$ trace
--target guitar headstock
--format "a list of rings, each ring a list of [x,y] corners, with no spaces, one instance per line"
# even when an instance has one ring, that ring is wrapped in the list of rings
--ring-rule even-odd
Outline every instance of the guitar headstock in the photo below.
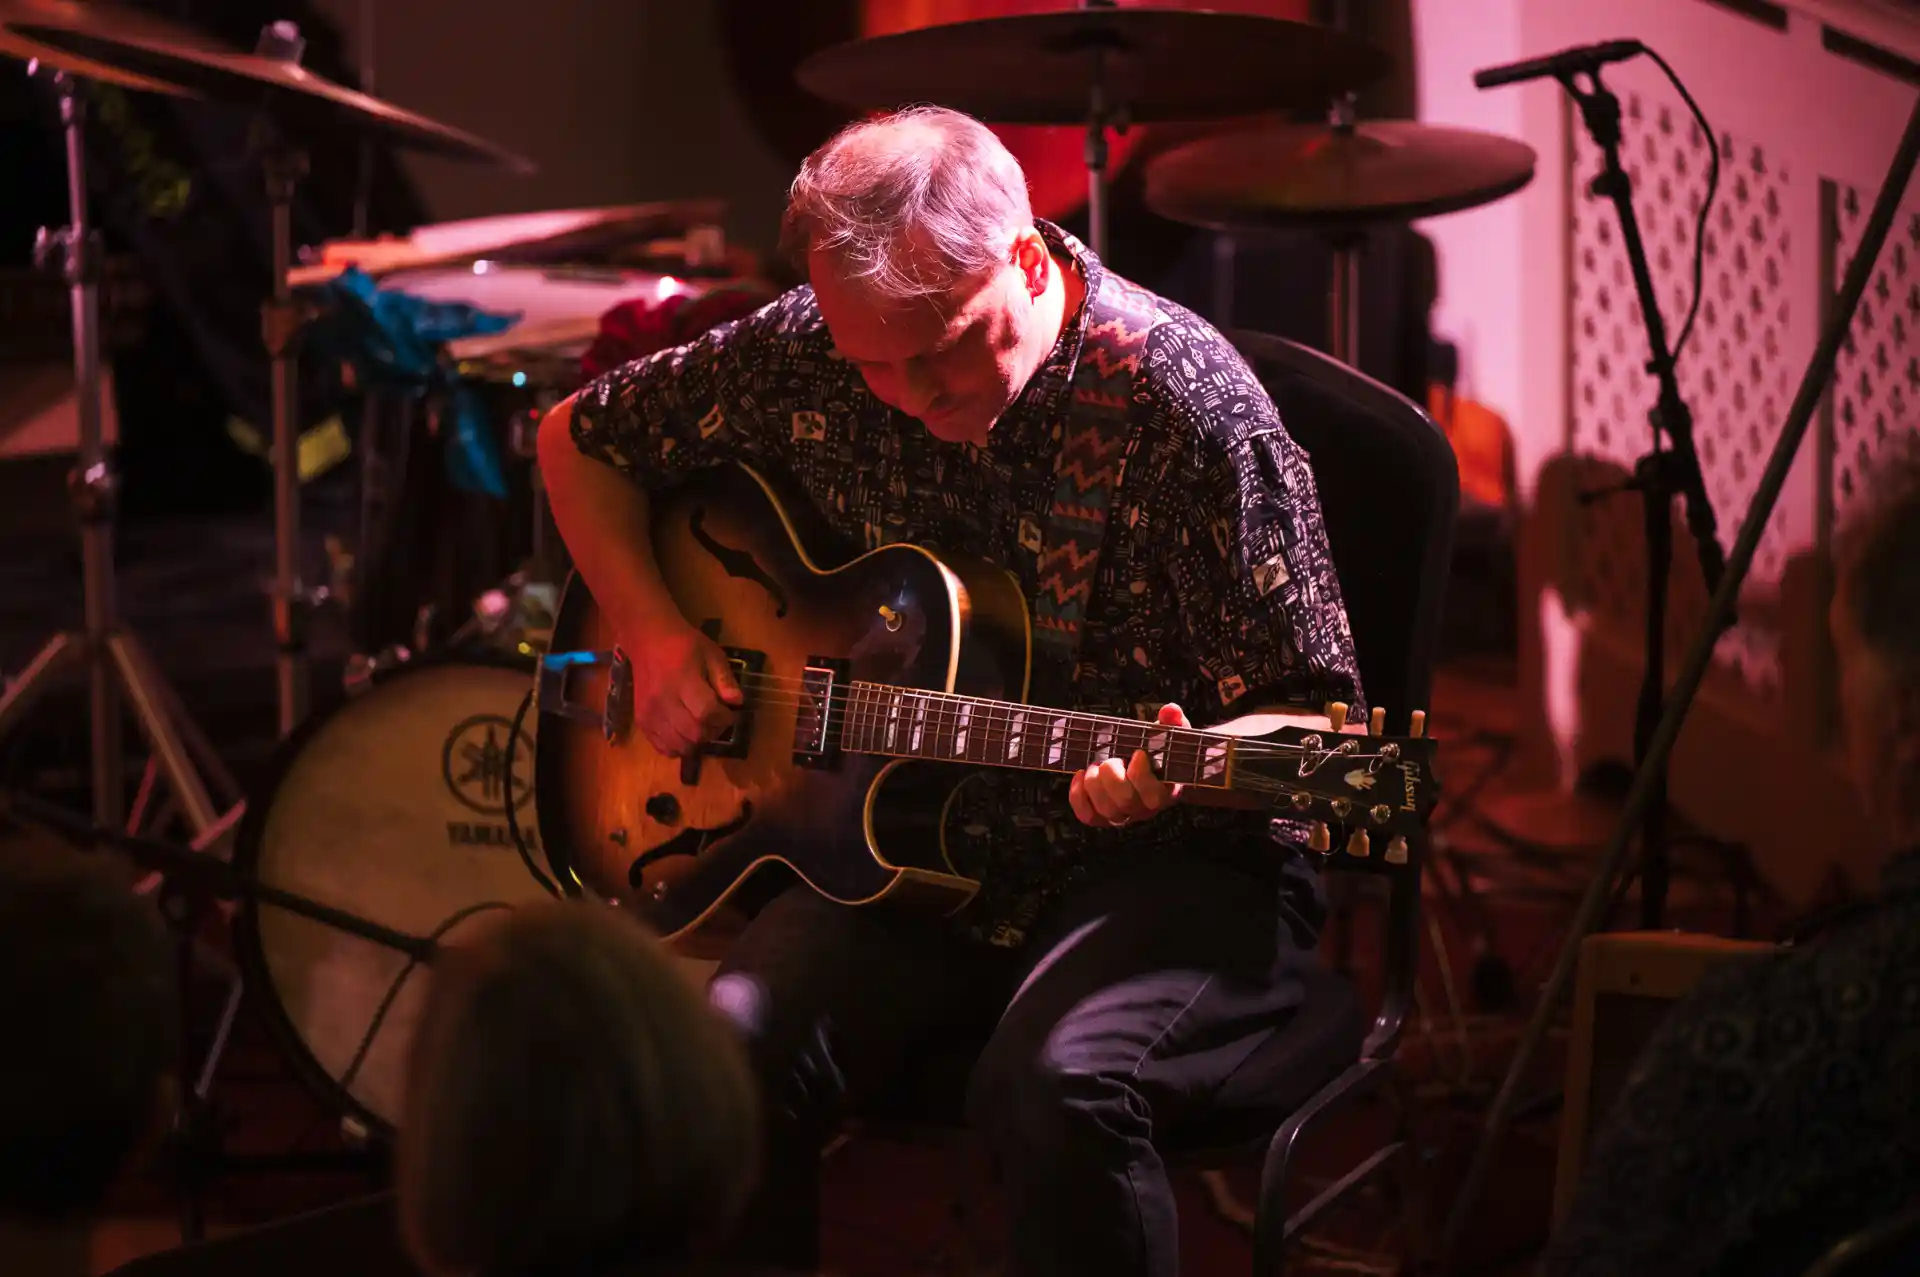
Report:
[[[1405,841],[1420,832],[1439,795],[1431,767],[1437,743],[1425,734],[1425,712],[1414,711],[1407,736],[1384,736],[1385,710],[1374,708],[1365,735],[1346,731],[1347,707],[1337,703],[1327,708],[1334,731],[1289,726],[1237,746],[1234,753],[1232,788],[1265,795],[1277,814],[1315,822],[1312,850],[1331,850],[1330,823],[1351,830],[1345,850],[1358,857],[1370,855],[1373,842],[1385,842],[1388,863],[1403,863],[1406,857]]]

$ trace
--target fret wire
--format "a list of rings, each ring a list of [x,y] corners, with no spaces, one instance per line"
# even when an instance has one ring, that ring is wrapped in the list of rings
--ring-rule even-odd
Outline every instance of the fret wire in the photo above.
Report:
[[[1180,783],[1203,784],[1216,750],[1222,779],[1234,738],[1189,728],[1164,728],[1157,724],[1086,712],[852,680],[844,692],[842,742],[852,737],[852,752],[899,753],[1002,764],[1071,773],[1090,763],[1103,731],[1110,731],[1110,755],[1128,759],[1160,730],[1168,734],[1159,765],[1162,776]],[[922,732],[931,723],[948,743],[945,749],[928,750],[924,738],[918,751],[902,749],[901,734],[911,734],[914,712],[922,715]],[[968,739],[963,752],[956,737],[961,706],[966,707]],[[1018,750],[1013,749],[1015,716],[1019,716]],[[884,744],[888,727],[895,737],[891,746]],[[1295,747],[1267,747],[1301,752]],[[1077,757],[1083,766],[1069,765]]]

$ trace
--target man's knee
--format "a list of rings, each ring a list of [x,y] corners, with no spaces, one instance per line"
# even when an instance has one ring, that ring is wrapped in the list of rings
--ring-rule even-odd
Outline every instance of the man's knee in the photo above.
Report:
[[[997,1040],[989,1045],[971,1075],[967,1099],[968,1122],[1004,1157],[1033,1158],[1059,1152],[1091,1129],[1124,1135],[1151,1130],[1146,1105],[1134,1085],[1130,1069],[1074,1050],[1054,1036],[1035,1044]]]

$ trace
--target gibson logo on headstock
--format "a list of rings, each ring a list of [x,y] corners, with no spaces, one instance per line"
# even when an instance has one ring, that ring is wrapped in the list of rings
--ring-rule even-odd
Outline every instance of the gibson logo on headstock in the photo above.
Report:
[[[1403,762],[1400,765],[1403,781],[1403,810],[1410,812],[1417,812],[1417,800],[1420,782],[1420,770],[1415,764]]]

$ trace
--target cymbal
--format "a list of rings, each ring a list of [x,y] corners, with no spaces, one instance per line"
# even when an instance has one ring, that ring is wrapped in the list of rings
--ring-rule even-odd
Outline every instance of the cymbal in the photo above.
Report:
[[[1104,51],[1102,81],[1109,110],[1134,123],[1226,116],[1293,107],[1318,107],[1387,73],[1391,59],[1370,44],[1334,29],[1254,15],[1154,8],[1064,10],[939,25],[831,46],[806,59],[795,74],[803,88],[830,101],[857,108],[885,109],[913,102],[936,102],[997,124],[1071,124],[1087,122],[1095,83],[1095,51]]]
[[[136,91],[186,96],[185,89],[43,44],[10,29],[11,22],[56,21],[83,7],[74,0],[0,0],[0,56],[33,62],[80,79]],[[145,15],[132,10],[114,10],[115,20],[120,29],[135,30],[145,27],[157,35],[162,25]]]
[[[1240,129],[1191,143],[1156,158],[1146,169],[1147,206],[1170,220],[1229,231],[1352,225],[1367,222],[1406,221],[1464,210],[1503,198],[1527,186],[1534,174],[1536,154],[1526,143],[1484,132],[1405,121],[1380,121],[1352,125],[1270,125]]]
[[[235,50],[200,33],[100,3],[74,3],[69,0],[0,0],[0,25],[7,33],[138,76],[176,85],[217,101],[258,106],[264,114],[281,124],[357,129],[382,135],[411,150],[501,166],[524,174],[534,170],[528,161],[485,140],[330,81],[290,61]]]

